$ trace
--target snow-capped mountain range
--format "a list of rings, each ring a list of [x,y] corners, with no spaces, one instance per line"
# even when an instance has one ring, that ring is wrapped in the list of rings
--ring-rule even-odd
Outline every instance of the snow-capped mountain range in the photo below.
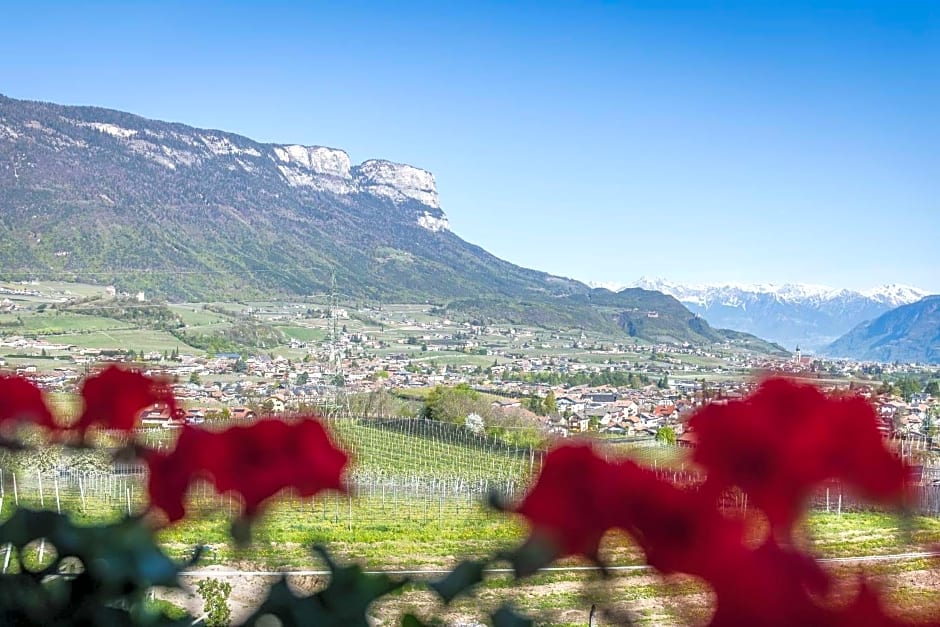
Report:
[[[638,287],[674,296],[693,312],[699,314],[714,326],[748,332],[779,343],[792,350],[798,345],[804,350],[817,351],[862,322],[873,319],[891,309],[918,301],[930,294],[926,290],[904,285],[892,284],[861,291],[836,288],[821,285],[797,283],[775,284],[744,284],[738,283],[684,284],[659,278],[653,279],[644,277],[626,285],[594,284],[615,291],[629,287]]]

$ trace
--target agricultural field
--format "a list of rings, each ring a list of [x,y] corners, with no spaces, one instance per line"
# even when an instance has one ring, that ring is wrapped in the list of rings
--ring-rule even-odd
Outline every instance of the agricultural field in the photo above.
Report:
[[[314,353],[318,359],[326,359],[328,352],[323,345],[333,334],[328,302],[312,299],[293,302],[195,303],[136,303],[133,298],[111,307],[102,287],[75,284],[38,284],[25,286],[9,284],[25,293],[11,296],[17,310],[0,315],[0,336],[25,336],[90,349],[167,353],[174,351],[197,357],[213,352],[277,355],[296,361]],[[651,352],[649,343],[631,338],[577,330],[566,331],[497,323],[469,334],[464,322],[451,320],[438,313],[429,305],[404,305],[360,306],[341,302],[336,327],[349,343],[349,335],[366,335],[371,344],[360,357],[379,359],[405,354],[418,366],[476,369],[520,359],[562,359],[583,369],[605,368],[612,363],[637,365],[639,371],[664,369],[711,380],[733,380],[747,371],[728,366],[728,357],[736,354],[733,349],[714,349],[714,355],[685,354],[681,350],[668,356]],[[127,315],[133,309],[153,309],[152,317]],[[16,353],[25,357],[41,353],[37,350]],[[107,317],[109,307],[116,309],[114,318]],[[267,338],[253,346],[250,338]],[[470,339],[472,348],[466,350],[462,343]],[[347,343],[340,348],[344,351],[355,348]],[[76,312],[85,307],[92,315]]]
[[[381,427],[353,421],[333,421],[330,428],[357,460],[350,494],[326,493],[310,500],[284,495],[256,522],[251,545],[240,549],[228,538],[229,525],[239,507],[232,495],[216,495],[208,484],[196,484],[189,493],[188,506],[194,517],[158,531],[159,540],[172,557],[184,560],[197,544],[209,547],[192,578],[209,576],[214,570],[239,571],[315,570],[323,567],[309,553],[312,543],[326,543],[340,560],[354,560],[373,570],[435,571],[453,567],[461,558],[481,558],[520,543],[527,530],[519,518],[493,511],[486,504],[486,485],[505,488],[513,477],[517,480],[510,500],[519,499],[532,472],[530,457],[452,432],[404,428],[394,423]],[[691,578],[661,577],[642,566],[642,556],[627,537],[612,532],[603,543],[602,557],[615,568],[606,580],[593,571],[566,569],[587,564],[570,560],[517,584],[502,572],[492,572],[474,596],[444,610],[421,585],[413,584],[374,608],[381,625],[390,625],[405,610],[428,616],[443,612],[455,621],[478,617],[506,600],[546,625],[585,624],[590,605],[629,612],[638,624],[676,624],[707,615],[708,591]],[[17,466],[15,491],[11,468],[3,471],[0,517],[9,516],[16,501],[22,506],[60,508],[81,523],[99,522],[145,511],[143,476],[116,472],[38,471]],[[814,512],[807,518],[798,541],[812,545],[818,554],[830,558],[870,557],[916,551],[940,541],[940,521],[935,517],[906,517],[872,511],[847,511],[840,513]],[[903,607],[938,602],[933,564],[924,560],[885,560],[865,565]],[[271,579],[257,574],[230,577],[236,588],[232,603],[236,616],[260,596]],[[164,592],[165,597],[182,606],[195,601],[181,592]],[[833,563],[830,567],[848,573],[859,567],[859,562]],[[298,587],[316,586],[315,578],[297,577]],[[430,573],[411,575],[419,580],[437,577]],[[635,454],[648,460],[651,452],[644,449]]]

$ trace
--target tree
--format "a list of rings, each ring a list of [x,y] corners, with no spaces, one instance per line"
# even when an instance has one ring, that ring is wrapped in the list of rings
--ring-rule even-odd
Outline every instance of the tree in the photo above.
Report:
[[[922,388],[921,382],[916,377],[902,377],[897,383],[896,388],[899,395],[906,400],[909,400],[913,394],[920,392]]]
[[[549,390],[546,395],[543,401],[543,407],[545,415],[553,415],[557,413],[557,405],[555,396],[553,391]]]
[[[940,381],[936,380],[932,380],[926,385],[923,392],[935,398],[940,398]]]
[[[189,378],[189,382],[190,384],[201,385],[201,379],[199,375],[196,371],[193,371],[190,376]]]
[[[295,385],[299,386],[306,385],[309,381],[309,375],[307,371],[303,371],[298,373],[295,379]]]
[[[544,405],[542,400],[538,395],[533,394],[523,399],[523,406],[530,411],[539,415],[544,415]]]
[[[662,426],[657,431],[655,437],[656,441],[670,445],[674,445],[676,442],[676,435],[674,429],[669,426]]]
[[[460,424],[464,424],[467,414],[476,413],[485,418],[492,416],[492,409],[489,402],[467,384],[463,383],[453,387],[439,385],[432,389],[425,400],[421,413],[422,417],[429,419]]]

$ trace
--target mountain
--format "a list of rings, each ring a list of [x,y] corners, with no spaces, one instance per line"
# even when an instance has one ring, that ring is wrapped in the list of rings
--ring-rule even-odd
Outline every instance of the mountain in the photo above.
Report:
[[[940,296],[929,296],[911,304],[902,305],[883,314],[870,322],[862,323],[827,347],[825,353],[832,356],[884,362],[912,362],[940,364]]]
[[[778,343],[791,349],[799,345],[802,349],[819,350],[860,323],[874,318],[899,305],[912,303],[928,295],[924,290],[902,285],[889,285],[861,292],[818,285],[798,284],[722,284],[688,285],[657,279],[641,278],[632,285],[655,290],[674,296],[693,312],[700,315],[713,325],[751,333]]]
[[[431,173],[411,166],[373,159],[354,166],[343,150],[314,146],[263,144],[234,134],[154,121],[116,111],[21,101],[0,97],[0,264],[6,276],[41,274],[112,283],[119,289],[144,289],[176,298],[226,298],[253,292],[311,293],[329,291],[334,271],[339,291],[345,296],[405,300],[455,297],[482,290],[503,295],[561,295],[586,289],[580,283],[509,264],[460,239],[449,230]]]
[[[374,159],[354,165],[345,151],[329,147],[262,143],[235,134],[146,119],[119,111],[0,98],[0,275],[8,279],[50,278],[112,284],[119,290],[181,300],[241,300],[259,296],[324,294],[335,284],[340,298],[385,302],[431,302],[458,313],[527,323],[618,331],[651,341],[703,342],[732,340],[764,347],[757,338],[726,337],[669,297],[642,292],[605,296],[603,306],[592,302],[595,292],[581,282],[513,265],[458,237],[450,229],[431,173],[413,166]]]

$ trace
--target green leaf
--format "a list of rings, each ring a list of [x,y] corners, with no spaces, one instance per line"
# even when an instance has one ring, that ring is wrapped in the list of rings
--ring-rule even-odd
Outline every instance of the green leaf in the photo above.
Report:
[[[504,605],[491,615],[494,627],[533,627],[534,623],[532,620],[518,614],[507,605]]]
[[[126,518],[114,524],[83,527],[75,526],[68,517],[53,512],[18,509],[0,527],[0,546],[9,543],[16,550],[21,572],[0,576],[0,622],[26,625],[129,624],[149,625],[186,624],[189,618],[177,623],[158,613],[146,610],[143,606],[148,590],[154,586],[178,587],[178,571],[189,564],[177,565],[164,554],[156,544],[152,531],[137,517]],[[23,562],[25,545],[43,538],[54,550],[55,557],[50,565],[35,572],[26,571]],[[68,558],[77,559],[83,568],[77,570],[62,563]]]
[[[558,551],[549,539],[538,535],[531,535],[522,545],[511,551],[499,553],[498,558],[508,560],[513,568],[518,579],[529,576],[552,563],[558,555]]]
[[[435,591],[447,604],[455,598],[483,580],[483,573],[486,562],[464,561],[458,565],[455,569],[443,578],[429,583],[429,587]]]

